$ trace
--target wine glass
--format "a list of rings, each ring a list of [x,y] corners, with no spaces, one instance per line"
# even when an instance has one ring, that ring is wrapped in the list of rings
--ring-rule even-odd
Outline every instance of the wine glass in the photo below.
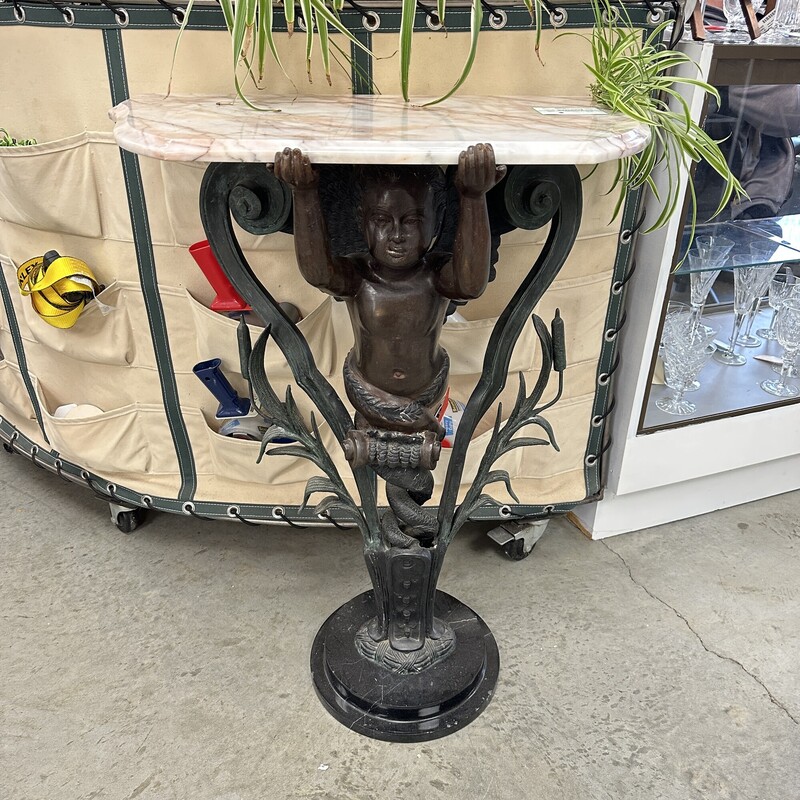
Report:
[[[739,342],[739,335],[747,312],[751,309],[755,295],[756,285],[759,275],[759,267],[750,266],[752,259],[750,255],[739,254],[732,257],[734,284],[734,320],[729,347],[719,347],[713,356],[714,360],[725,365],[734,366],[740,366],[746,363],[747,358],[735,352]]]
[[[757,271],[756,283],[753,290],[754,294],[750,308],[747,314],[745,331],[737,340],[737,344],[749,347],[758,347],[763,342],[756,336],[751,334],[753,323],[760,309],[763,296],[767,293],[771,282],[781,265],[777,264],[762,264],[753,266]]]
[[[728,255],[733,248],[735,243],[725,237],[717,235],[703,235],[695,237],[695,245],[698,254],[703,262],[707,264],[709,268],[714,268],[723,266]]]
[[[690,270],[690,302],[692,323],[695,327],[699,326],[703,310],[709,293],[721,270],[720,268],[706,270],[702,269],[704,263],[699,255],[690,252],[686,257]]]
[[[726,19],[726,24],[725,28],[720,34],[718,41],[735,41],[741,38],[741,34],[746,31],[746,25],[743,13],[740,6],[739,0],[723,0],[723,9]]]
[[[717,332],[712,330],[707,331],[693,327],[691,314],[675,313],[665,323],[665,335],[663,339],[663,354],[665,383],[672,391],[670,396],[658,399],[654,405],[667,414],[682,416],[693,414],[696,410],[696,404],[684,399],[684,395],[714,352],[714,346],[710,343]]]
[[[694,324],[692,321],[693,310],[690,305],[683,302],[670,300],[667,305],[667,309],[662,328],[662,334],[659,346],[658,354],[661,359],[663,365],[664,357],[664,339],[672,334],[672,330],[675,325],[679,327],[689,324]],[[693,380],[686,389],[687,392],[697,391],[700,387],[699,381]],[[702,326],[705,331],[711,330]]]
[[[787,298],[778,314],[776,326],[777,339],[784,349],[780,376],[776,379],[769,379],[761,382],[761,388],[772,395],[780,397],[794,397],[800,394],[800,388],[793,384],[786,384],[787,373],[800,348],[800,298]]]
[[[800,3],[796,0],[777,0],[775,12],[775,21],[770,33],[774,33],[775,37],[796,36],[800,21]]]
[[[695,241],[696,252],[687,253],[687,260],[690,271],[690,302],[693,314],[693,325],[698,326],[709,293],[725,262],[731,250],[734,246],[734,242],[722,236],[706,235],[697,237]]]
[[[768,327],[757,329],[756,334],[764,340],[769,341],[774,340],[778,337],[775,331],[775,326],[777,315],[786,299],[791,295],[795,285],[796,278],[791,269],[785,267],[783,272],[778,272],[772,279],[769,286],[768,301],[769,305],[773,310],[771,321]]]

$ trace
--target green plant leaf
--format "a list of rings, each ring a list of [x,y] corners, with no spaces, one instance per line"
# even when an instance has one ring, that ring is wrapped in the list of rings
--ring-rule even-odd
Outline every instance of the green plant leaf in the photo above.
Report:
[[[274,12],[271,0],[258,0],[259,4],[258,27],[258,42],[259,50],[258,57],[259,81],[263,80],[265,60],[265,50],[267,46],[274,60],[286,78],[294,85],[283,65],[277,49],[273,33],[274,21]]]
[[[179,45],[189,20],[189,16],[193,7],[194,0],[189,0],[185,9],[183,19],[180,26],[173,51],[172,59],[170,68],[167,92],[168,97],[171,92],[172,83]]]
[[[444,101],[451,96],[459,89],[466,79],[471,71],[477,51],[478,39],[483,16],[483,9],[480,0],[471,0],[470,46],[468,55],[460,76],[453,86],[446,94],[439,98],[424,104],[425,106],[434,105]],[[405,9],[406,2],[411,0],[403,0]],[[410,41],[409,43],[409,58],[410,56]],[[403,98],[408,99],[405,93]]]
[[[306,68],[309,83],[312,83],[311,62],[314,34],[314,17],[310,0],[300,0],[300,4],[306,28],[305,34],[305,46]]]
[[[284,0],[284,15],[287,27],[288,36],[291,37],[294,31],[295,17],[295,13],[294,0]]]
[[[319,42],[321,57],[325,74],[326,80],[329,86],[332,85],[330,65],[330,49],[329,34],[326,20],[320,16],[318,11],[315,10],[315,18],[318,30]]]
[[[698,77],[675,75],[675,69],[697,66],[688,55],[666,48],[663,44],[664,35],[671,23],[667,21],[655,27],[643,40],[633,31],[628,13],[623,5],[612,5],[610,0],[591,0],[597,21],[591,35],[592,63],[586,65],[594,79],[591,89],[593,99],[600,104],[648,126],[651,133],[650,141],[640,154],[621,160],[613,185],[621,184],[626,191],[646,187],[653,192],[660,209],[656,220],[645,232],[664,226],[675,211],[680,200],[678,193],[681,171],[692,162],[703,160],[723,178],[725,185],[720,211],[733,195],[742,193],[741,185],[730,170],[718,146],[691,118],[691,109],[679,89],[689,87],[698,88],[718,98],[718,91]],[[694,231],[696,220],[696,198],[690,186],[690,232]],[[658,169],[664,170],[666,190],[659,193],[654,177]],[[614,211],[614,219],[624,203],[624,193],[620,193]]]
[[[345,36],[347,40],[362,50],[370,56],[375,57],[371,50],[354,36],[341,21],[337,15],[335,14],[325,5],[324,0],[310,0],[312,6],[316,12],[320,15],[334,28]]]
[[[401,93],[405,101],[409,101],[409,84],[412,40],[413,36],[414,19],[416,11],[416,0],[402,0],[401,13],[401,20],[399,36],[400,72]]]

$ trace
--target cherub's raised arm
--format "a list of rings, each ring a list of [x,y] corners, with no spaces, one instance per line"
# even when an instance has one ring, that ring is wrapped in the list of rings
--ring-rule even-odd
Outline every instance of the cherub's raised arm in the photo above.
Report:
[[[460,195],[460,207],[452,260],[441,269],[438,276],[438,289],[441,294],[452,299],[463,300],[475,299],[481,295],[487,286],[490,266],[491,250],[491,236],[485,194],[505,176],[506,167],[496,165],[493,149],[490,144],[476,144],[460,154],[455,183]]]
[[[285,148],[282,152],[276,153],[273,169],[276,176],[292,188],[293,198],[294,239],[296,256],[299,268],[305,280],[317,288],[336,296],[347,296],[355,294],[362,279],[346,259],[336,259],[331,256],[329,239],[318,191],[319,176],[307,157],[298,149]]]

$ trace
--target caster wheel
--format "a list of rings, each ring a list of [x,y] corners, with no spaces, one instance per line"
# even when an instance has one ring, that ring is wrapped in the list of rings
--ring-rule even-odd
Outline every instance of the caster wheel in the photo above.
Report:
[[[146,510],[141,508],[131,509],[133,510],[118,511],[113,520],[117,528],[124,534],[129,534],[136,530],[139,526],[143,524],[146,518]]]
[[[5,451],[10,454],[14,454],[14,448],[8,443],[4,442],[3,441],[2,446]]]
[[[520,561],[528,557],[543,534],[548,525],[549,519],[538,519],[508,522],[489,532],[488,536],[500,546],[503,553],[510,559],[514,561]]]
[[[520,538],[518,539],[514,539],[502,546],[502,552],[509,558],[514,561],[519,561],[523,560],[529,556],[535,546],[535,544],[530,547],[530,549],[526,549],[526,544],[524,539]]]

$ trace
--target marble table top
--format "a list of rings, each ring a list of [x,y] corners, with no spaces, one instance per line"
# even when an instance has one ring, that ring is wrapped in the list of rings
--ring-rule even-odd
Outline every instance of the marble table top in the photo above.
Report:
[[[164,160],[211,162],[272,162],[276,151],[289,147],[299,147],[316,163],[409,164],[457,164],[459,153],[468,145],[483,142],[492,143],[499,164],[594,164],[638,153],[647,144],[648,129],[624,116],[592,106],[586,98],[455,96],[436,106],[405,103],[400,97],[382,96],[305,97],[295,98],[259,97],[258,104],[280,111],[255,111],[231,97],[142,95],[122,103],[108,113],[115,123],[114,136],[122,149]]]

